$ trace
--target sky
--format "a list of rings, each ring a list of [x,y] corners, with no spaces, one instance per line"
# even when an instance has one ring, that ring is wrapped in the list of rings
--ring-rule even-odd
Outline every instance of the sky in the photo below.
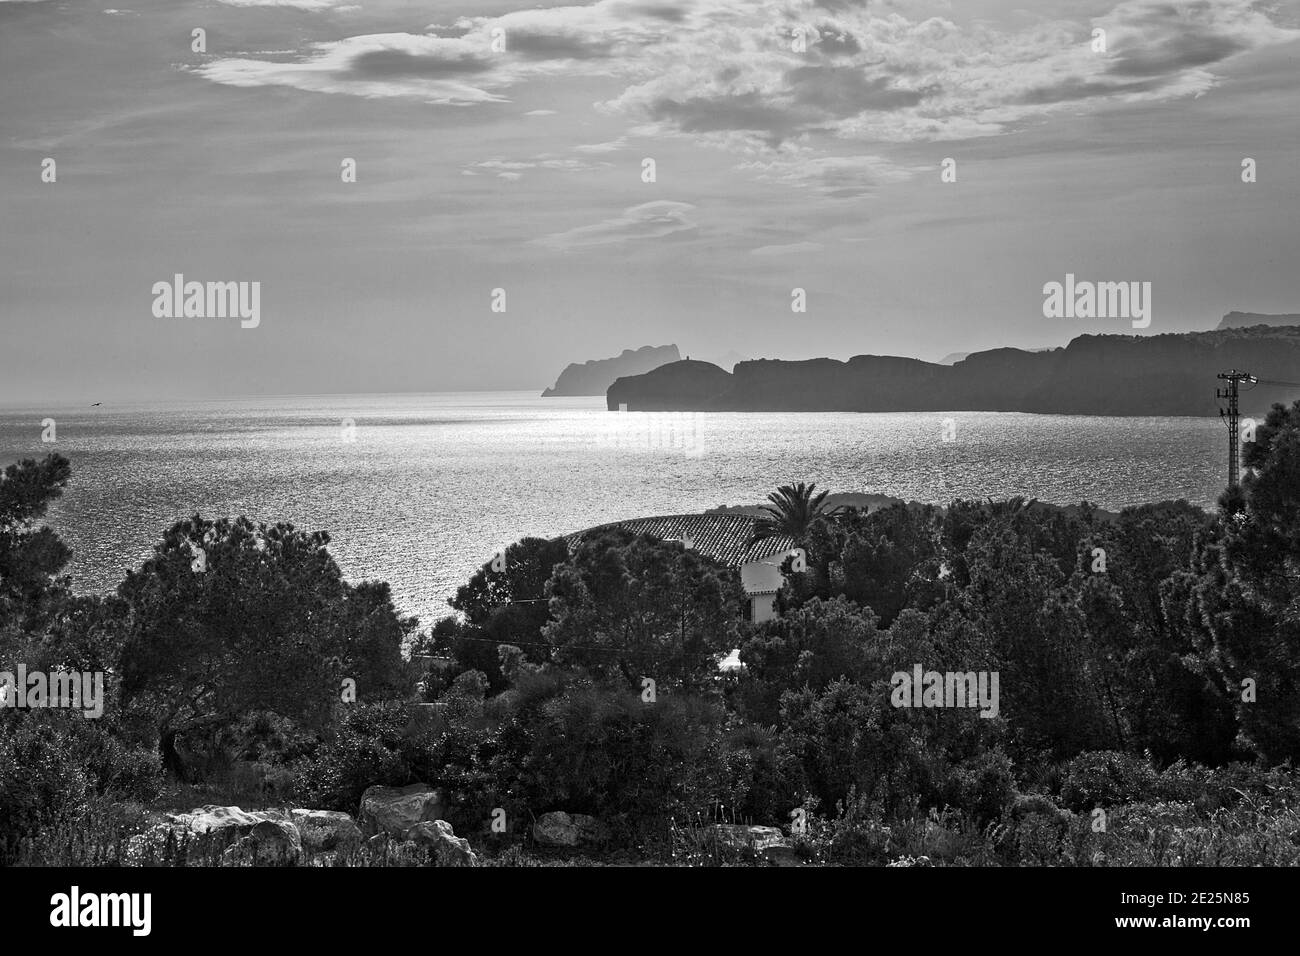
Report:
[[[1125,318],[1045,317],[1044,284],[1066,279],[1151,282],[1152,321],[1141,335],[1212,328],[1225,311],[1299,312],[1300,3],[1017,0],[604,0],[566,5],[485,0],[0,0],[0,402],[202,399],[241,395],[536,388],[551,384],[565,364],[675,342],[685,355],[790,358],[884,354],[935,360],[952,351],[1061,345],[1083,332],[1137,334]],[[257,326],[230,317],[159,314],[155,284],[187,281],[261,283]],[[807,311],[793,312],[793,290],[802,289]],[[1254,160],[1255,182],[1242,182],[1245,158]]]

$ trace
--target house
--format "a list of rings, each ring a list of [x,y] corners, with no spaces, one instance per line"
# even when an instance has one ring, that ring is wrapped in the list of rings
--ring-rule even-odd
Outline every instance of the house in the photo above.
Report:
[[[756,622],[775,618],[774,599],[784,580],[780,570],[785,559],[795,553],[795,543],[792,537],[781,535],[751,543],[757,519],[752,515],[740,513],[675,515],[632,519],[607,524],[565,536],[571,552],[585,536],[615,528],[619,528],[668,540],[682,540],[687,546],[727,567],[739,569],[742,585],[749,600],[749,619]]]

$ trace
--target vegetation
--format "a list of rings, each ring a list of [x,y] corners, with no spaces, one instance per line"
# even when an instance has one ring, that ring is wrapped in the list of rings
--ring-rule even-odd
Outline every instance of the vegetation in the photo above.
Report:
[[[753,538],[755,542],[778,536],[790,536],[801,546],[811,530],[836,513],[839,509],[830,509],[824,504],[829,492],[824,490],[817,494],[815,483],[809,484],[801,482],[792,485],[783,485],[768,496],[769,504],[762,506],[765,513],[756,522]]]
[[[723,865],[759,859],[720,840],[715,822],[782,827],[804,861],[880,865],[1300,865],[1300,783],[1291,767],[1300,754],[1300,406],[1275,407],[1244,456],[1249,475],[1211,514],[1181,501],[1141,505],[1110,517],[1085,504],[1067,510],[1018,499],[827,513],[812,484],[777,491],[764,533],[791,534],[807,554],[802,571],[789,564],[774,621],[744,624],[738,574],[674,543],[612,530],[578,544],[527,538],[475,573],[450,603],[458,613],[422,632],[396,612],[385,584],[344,582],[321,534],[239,520],[179,522],[110,598],[76,596],[59,576],[68,550],[38,521],[70,477],[59,456],[6,468],[0,490],[0,662],[108,673],[103,719],[55,708],[0,709],[0,853],[4,862],[114,862],[157,809],[239,801],[355,811],[366,786],[426,782],[448,792],[450,823],[493,865],[626,861]],[[899,706],[895,676],[924,672],[998,675],[997,706]],[[576,854],[536,848],[530,821],[550,810],[593,815],[605,828],[600,844]],[[333,863],[407,866],[423,860],[365,849]],[[718,661],[736,647],[744,668],[721,672]],[[503,834],[490,828],[496,809],[511,823]]]

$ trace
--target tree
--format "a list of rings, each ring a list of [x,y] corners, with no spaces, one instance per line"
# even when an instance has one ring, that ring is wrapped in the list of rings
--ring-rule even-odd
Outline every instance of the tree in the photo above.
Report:
[[[1084,615],[1051,553],[1033,546],[1036,534],[1021,535],[1007,522],[995,521],[982,526],[971,538],[964,552],[969,581],[956,602],[961,614],[990,638],[999,664],[1003,713],[1007,715],[1021,749],[1046,751],[1059,758],[1111,742],[1113,731],[1096,677],[1098,664],[1086,638]]]
[[[322,727],[341,700],[344,677],[356,680],[358,693],[380,693],[390,686],[402,640],[411,623],[397,620],[384,588],[348,586],[327,550],[328,534],[300,532],[288,524],[255,524],[245,518],[208,521],[196,516],[172,527],[140,570],[129,573],[117,590],[128,615],[121,676],[122,702],[154,722],[165,767],[184,777],[186,767],[177,742],[188,736],[208,740],[247,713],[260,709]]]
[[[905,607],[926,608],[937,602],[944,588],[939,547],[941,516],[938,508],[897,503],[870,513],[853,509],[842,513],[838,520],[815,523],[805,541],[807,571],[789,578],[780,598],[789,609],[813,597],[846,597],[875,611],[882,626],[888,626]]]
[[[462,614],[478,639],[520,646],[529,662],[542,662],[548,659],[549,650],[542,637],[542,629],[550,617],[545,586],[555,567],[569,558],[568,546],[563,538],[547,539],[529,537],[510,545],[505,551],[502,570],[494,570],[493,562],[484,563],[448,603]],[[485,659],[494,659],[496,654],[494,646],[486,645]],[[476,657],[474,667],[484,663]]]
[[[652,678],[659,687],[703,687],[711,681],[722,657],[738,645],[743,593],[736,574],[676,542],[666,542],[616,528],[582,542],[568,563],[558,566],[546,588],[554,618],[542,631],[555,648],[557,662],[578,664],[599,677],[622,676],[631,687],[640,689],[642,677]]]
[[[762,506],[766,514],[757,519],[751,543],[786,534],[793,538],[797,544],[804,544],[812,527],[837,513],[842,509],[828,509],[824,504],[828,491],[815,493],[816,485],[800,482],[793,485],[783,485],[768,496],[769,505]]]
[[[862,679],[875,650],[872,645],[877,640],[876,617],[872,611],[862,609],[841,597],[826,601],[814,598],[783,616],[761,625],[741,646],[740,658],[745,667],[739,679],[738,693],[748,721],[763,724],[776,724],[779,717],[781,695],[787,688],[808,687],[818,692],[837,679],[856,681]]]
[[[7,466],[0,474],[0,624],[17,623],[19,618],[39,614],[47,603],[46,599],[54,588],[54,576],[62,570],[71,552],[51,529],[32,527],[46,513],[50,504],[62,494],[71,474],[69,462],[60,455],[51,454],[39,462],[29,459]]]
[[[1271,761],[1300,757],[1300,400],[1289,408],[1275,404],[1244,455],[1251,472],[1243,479],[1244,510],[1226,509],[1222,541],[1208,545],[1202,557],[1202,579],[1195,591],[1194,620],[1211,635],[1210,659],[1223,676],[1225,692],[1234,702],[1242,743]]]
[[[566,561],[569,555],[567,546],[563,538],[548,539],[529,537],[508,546],[501,558],[501,570],[494,570],[494,560],[483,564],[447,603],[463,614],[468,622],[479,627],[485,626],[500,609],[519,604],[518,610],[532,612],[534,617],[540,615],[538,630],[546,618],[545,586],[556,564]]]

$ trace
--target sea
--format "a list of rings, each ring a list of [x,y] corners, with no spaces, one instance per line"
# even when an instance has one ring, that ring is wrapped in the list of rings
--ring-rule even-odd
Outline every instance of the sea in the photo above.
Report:
[[[806,480],[834,492],[873,493],[942,505],[956,498],[1030,497],[1064,505],[1086,500],[1107,509],[1180,497],[1210,508],[1224,485],[1227,455],[1226,429],[1218,419],[1187,417],[1093,417],[981,412],[919,413],[651,413],[606,411],[603,397],[541,399],[536,392],[470,392],[445,394],[341,395],[82,407],[0,408],[0,466],[58,451],[73,464],[69,487],[45,518],[74,552],[68,570],[79,592],[108,592],[146,559],[169,526],[189,516],[237,516],[330,532],[330,551],[349,580],[380,579],[390,583],[398,609],[427,624],[451,613],[445,602],[498,548],[526,536],[553,536],[631,517],[697,512],[724,505],[753,505],[780,484]]]

